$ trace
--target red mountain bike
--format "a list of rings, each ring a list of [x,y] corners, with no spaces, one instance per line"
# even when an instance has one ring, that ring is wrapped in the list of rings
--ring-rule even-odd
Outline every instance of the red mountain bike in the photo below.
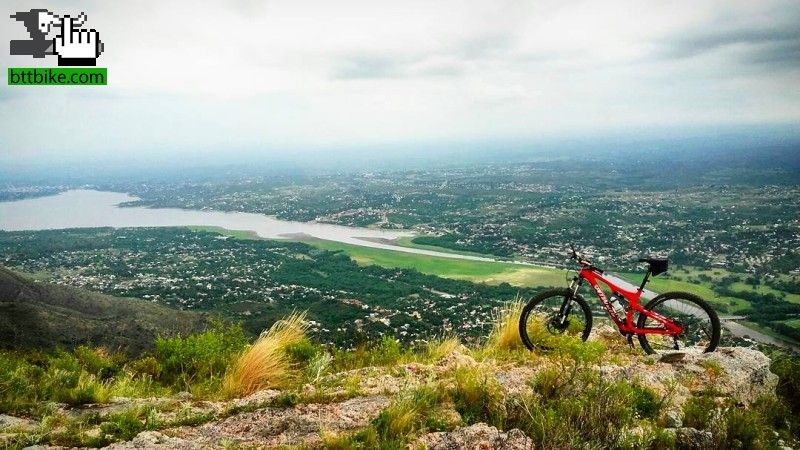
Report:
[[[714,310],[701,297],[685,292],[669,292],[658,295],[644,306],[638,304],[650,276],[657,276],[668,269],[668,260],[661,258],[643,258],[638,261],[648,263],[648,270],[639,288],[635,290],[622,288],[619,280],[614,281],[599,268],[583,257],[572,246],[571,258],[577,261],[582,267],[567,289],[556,289],[543,292],[531,299],[523,309],[519,324],[519,332],[527,349],[548,348],[553,335],[571,335],[580,337],[584,341],[588,338],[592,325],[592,312],[586,300],[577,292],[585,280],[590,284],[601,301],[602,306],[632,347],[632,336],[636,334],[641,346],[649,354],[694,348],[707,352],[715,351],[720,339],[720,321]],[[610,300],[598,283],[603,283],[612,293]]]

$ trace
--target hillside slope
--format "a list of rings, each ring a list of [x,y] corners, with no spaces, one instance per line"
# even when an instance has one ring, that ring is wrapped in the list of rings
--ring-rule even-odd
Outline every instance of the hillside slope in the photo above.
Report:
[[[171,309],[142,300],[107,296],[76,288],[46,283],[35,282],[4,267],[0,267],[0,344],[5,348],[49,349],[60,346],[70,348],[80,345],[100,346],[133,355],[150,348],[157,335],[173,335],[179,333],[195,333],[207,327],[209,315],[205,314]]]
[[[770,359],[756,349],[723,347],[713,354],[689,353],[683,357],[660,360],[647,356],[618,353],[622,348],[589,362],[585,348],[573,348],[566,354],[526,354],[523,350],[500,358],[457,345],[428,354],[388,361],[383,365],[327,371],[280,389],[263,389],[243,398],[202,400],[185,391],[173,397],[113,398],[105,404],[68,407],[40,420],[0,415],[0,445],[21,449],[38,443],[38,448],[54,450],[66,447],[103,447],[109,450],[234,448],[285,449],[415,449],[444,450],[475,449],[516,450],[586,448],[674,449],[739,448],[788,448],[796,443],[788,433],[786,413],[774,393],[779,378],[770,372]]]

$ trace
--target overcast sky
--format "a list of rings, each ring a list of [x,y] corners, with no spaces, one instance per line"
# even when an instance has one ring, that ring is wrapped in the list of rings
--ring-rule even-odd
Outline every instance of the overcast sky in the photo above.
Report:
[[[305,149],[367,148],[371,146],[479,141],[554,139],[643,130],[800,123],[800,1],[519,1],[268,1],[52,1],[44,3],[3,0],[0,31],[2,79],[0,87],[0,160],[34,160],[62,156],[105,158],[141,157],[157,153],[175,155],[234,155],[238,152],[289,152],[302,155]],[[97,65],[108,68],[108,87],[42,87],[6,85],[6,67],[56,66],[55,60],[36,61],[29,57],[8,56],[8,40],[28,38],[25,29],[8,15],[42,6],[58,14],[88,13],[88,27],[97,28],[106,48]]]

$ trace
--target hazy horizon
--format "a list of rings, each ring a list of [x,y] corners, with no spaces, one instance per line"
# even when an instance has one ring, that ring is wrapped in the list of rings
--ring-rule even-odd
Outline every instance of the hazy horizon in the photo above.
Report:
[[[643,4],[639,2],[475,2],[471,3],[297,2],[152,2],[123,3],[59,1],[46,6],[60,15],[86,11],[89,26],[97,29],[107,48],[97,65],[109,68],[109,86],[0,86],[0,160],[8,167],[90,163],[223,163],[227,161],[291,161],[361,159],[443,158],[475,152],[556,152],[581,146],[581,151],[601,151],[615,145],[623,150],[670,140],[679,151],[683,140],[707,140],[709,144],[746,142],[758,147],[800,139],[800,30],[800,5],[795,2],[694,2],[690,4]],[[6,26],[0,27],[0,41],[27,38],[26,30],[7,15],[41,6],[24,1],[5,2]],[[0,58],[6,67],[53,66],[52,62],[2,52]]]
[[[48,7],[60,15],[85,11],[107,47],[97,64],[109,70],[109,86],[6,86],[0,89],[0,161],[18,166],[52,163],[194,160],[206,161],[311,158],[341,154],[372,158],[378,152],[400,155],[415,149],[426,157],[473,146],[485,152],[515,146],[532,151],[562,148],[575,141],[612,141],[704,139],[712,141],[732,133],[769,143],[800,137],[800,31],[800,3],[784,1],[754,2],[705,1],[688,4],[621,2],[599,4],[588,2],[475,2],[471,3],[295,2],[152,2],[120,3],[65,1]],[[53,66],[52,62],[2,52],[0,58],[6,67]],[[8,17],[0,33],[2,42],[27,37],[23,27]],[[4,2],[7,15],[39,6],[23,1]]]

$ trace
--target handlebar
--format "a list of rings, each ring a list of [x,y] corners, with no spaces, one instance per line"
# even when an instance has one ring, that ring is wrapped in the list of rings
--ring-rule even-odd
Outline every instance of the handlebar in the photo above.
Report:
[[[570,258],[576,260],[579,264],[585,268],[596,270],[602,273],[604,271],[597,267],[596,267],[588,260],[583,257],[576,249],[574,244],[570,243],[571,254]]]

